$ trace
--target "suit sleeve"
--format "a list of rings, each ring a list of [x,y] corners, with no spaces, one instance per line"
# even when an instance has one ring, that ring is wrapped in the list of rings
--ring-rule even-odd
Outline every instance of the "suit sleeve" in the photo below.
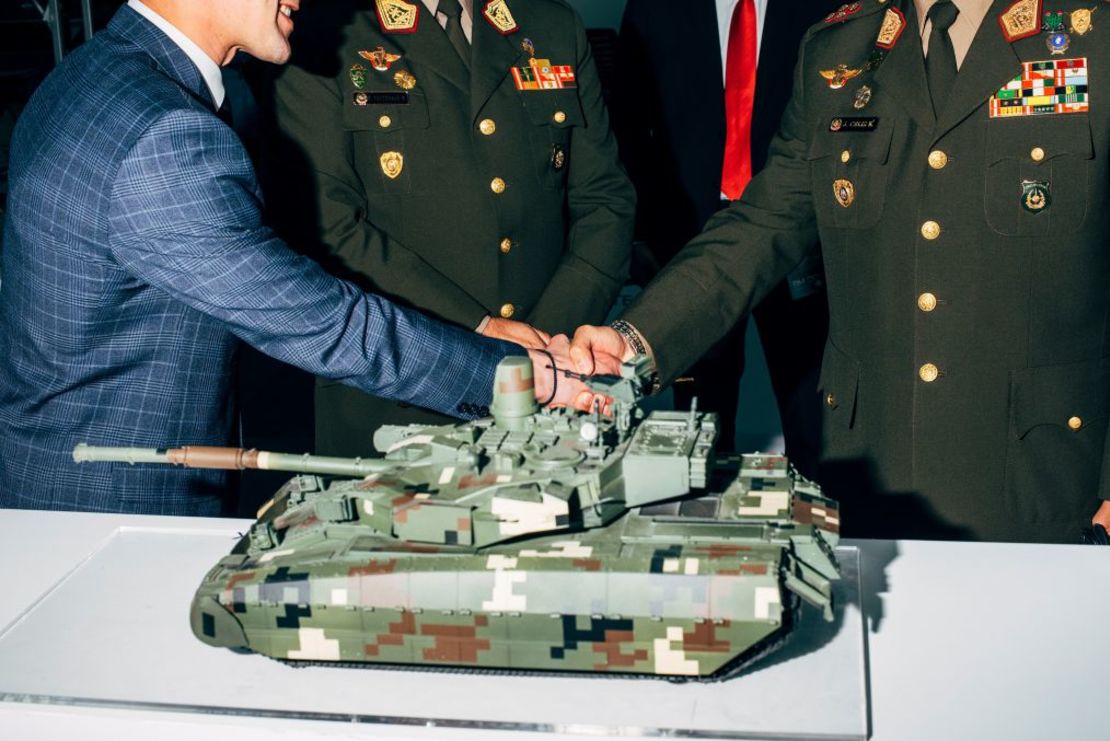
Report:
[[[523,353],[521,348],[436,322],[331,276],[309,258],[295,254],[263,224],[251,165],[235,134],[206,111],[175,111],[160,118],[136,143],[124,161],[114,183],[109,214],[109,247],[118,264],[139,279],[135,291],[159,289],[193,308],[227,324],[233,334],[271,356],[318,375],[343,381],[370,394],[405,401],[459,417],[459,404],[488,404],[496,365],[504,356]]]
[[[449,277],[441,273],[410,248],[379,229],[366,218],[366,196],[353,163],[352,143],[342,124],[343,101],[333,78],[315,75],[293,64],[283,68],[274,86],[274,110],[280,145],[281,171],[295,175],[283,178],[279,188],[267,183],[267,198],[311,200],[317,218],[314,223],[291,223],[281,230],[300,247],[302,239],[325,250],[344,270],[367,280],[373,289],[420,307],[436,316],[460,321],[467,329],[474,329],[487,313],[485,307]],[[300,202],[289,202],[289,214],[302,214],[313,211]]]
[[[632,234],[635,215],[635,192],[619,162],[616,142],[602,96],[601,83],[583,26],[576,15],[577,83],[585,120],[585,126],[575,127],[571,140],[567,189],[569,215],[566,250],[559,266],[528,318],[536,326],[549,331],[573,331],[578,325],[603,321],[628,276]]]
[[[710,219],[702,233],[687,244],[622,317],[638,329],[652,347],[662,382],[668,383],[688,368],[795,267],[816,244],[817,234],[807,154],[811,132],[805,113],[803,70],[805,51],[804,42],[794,76],[794,93],[770,149],[768,164],[748,185],[742,199]]]

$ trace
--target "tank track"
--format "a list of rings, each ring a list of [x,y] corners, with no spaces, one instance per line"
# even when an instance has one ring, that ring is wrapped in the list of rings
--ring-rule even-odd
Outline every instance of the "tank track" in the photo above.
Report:
[[[750,647],[712,675],[697,677],[635,673],[508,669],[485,667],[471,667],[455,665],[402,664],[363,662],[344,662],[273,659],[293,668],[307,668],[314,667],[396,671],[410,671],[440,674],[508,676],[515,677],[561,677],[603,679],[663,680],[677,684],[692,682],[710,684],[727,681],[741,674],[748,668],[765,657],[778,651],[789,642],[800,606],[800,601],[795,597],[783,612],[783,624],[766,638]]]

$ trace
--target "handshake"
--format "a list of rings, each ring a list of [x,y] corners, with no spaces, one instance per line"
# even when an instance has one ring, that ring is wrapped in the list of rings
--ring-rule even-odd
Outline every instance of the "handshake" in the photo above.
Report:
[[[603,411],[608,411],[611,400],[590,390],[577,375],[620,374],[620,364],[635,355],[637,351],[621,333],[611,327],[583,326],[578,328],[572,340],[564,334],[552,336],[525,323],[492,316],[480,330],[482,335],[515,343],[527,349],[533,364],[536,397],[542,404],[552,407],[569,407],[582,411],[592,411],[599,402]]]

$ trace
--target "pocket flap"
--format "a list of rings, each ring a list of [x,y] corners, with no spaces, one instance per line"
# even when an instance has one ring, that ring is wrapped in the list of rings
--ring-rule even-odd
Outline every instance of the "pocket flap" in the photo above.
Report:
[[[403,129],[424,129],[429,127],[430,123],[426,96],[421,92],[393,89],[360,91],[349,93],[343,109],[343,128],[347,131],[381,131],[385,132]],[[383,117],[388,117],[388,125],[383,126]],[[365,97],[356,100],[356,95]]]
[[[1034,428],[1041,425],[1053,425],[1078,431],[1093,421],[1106,417],[1110,390],[1110,359],[1029,369],[1012,372],[1011,389],[1011,417],[1015,436],[1019,439],[1024,437]]]
[[[534,125],[548,125],[559,128],[585,125],[585,120],[576,88],[555,90],[523,91],[520,94],[529,117]]]
[[[885,164],[889,156],[895,123],[892,118],[881,118],[846,117],[839,119],[823,119],[814,134],[807,155],[807,160],[817,160],[833,156],[839,157],[847,150],[850,154],[851,160],[869,160],[879,164]],[[850,121],[875,120],[875,127],[871,130],[851,130]],[[839,130],[833,131],[835,121],[840,121]]]
[[[1088,115],[1083,114],[1055,114],[1039,116],[1022,116],[1000,119],[992,119],[989,123],[987,162],[993,164],[1005,159],[1024,159],[1034,162],[1048,162],[1057,157],[1068,155],[1088,160],[1093,158],[1093,143]]]

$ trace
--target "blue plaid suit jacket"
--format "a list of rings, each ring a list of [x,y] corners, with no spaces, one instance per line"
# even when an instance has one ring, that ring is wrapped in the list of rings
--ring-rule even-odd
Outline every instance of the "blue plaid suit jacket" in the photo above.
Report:
[[[0,293],[0,506],[173,514],[218,514],[228,480],[225,472],[111,464],[76,465],[70,456],[75,443],[155,447],[183,444],[229,444],[234,404],[229,379],[238,339],[315,374],[348,382],[366,391],[461,416],[489,402],[496,362],[522,349],[437,323],[326,275],[316,264],[292,252],[261,223],[259,195],[252,166],[236,135],[213,114],[210,95],[197,68],[166,35],[126,6],[104,30],[60,65],[39,89],[21,117],[11,145],[9,211],[4,229],[3,284]]]

